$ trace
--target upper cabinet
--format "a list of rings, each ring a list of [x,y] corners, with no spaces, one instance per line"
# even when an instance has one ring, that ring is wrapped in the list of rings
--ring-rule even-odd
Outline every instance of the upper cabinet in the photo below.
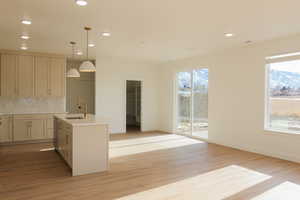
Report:
[[[49,95],[52,96],[65,96],[65,73],[66,63],[65,59],[57,58],[52,58],[50,59],[49,86]]]
[[[35,60],[35,90],[36,96],[43,97],[44,97],[48,96],[48,92],[49,92],[48,88],[49,76],[49,67],[50,67],[49,63],[49,58],[47,57],[36,57]]]
[[[65,96],[65,73],[66,63],[65,59],[60,58],[56,58],[42,57],[37,56],[35,62],[35,72],[36,70],[35,77],[36,82],[35,86],[36,96],[42,96],[40,97],[51,96],[59,97],[61,96]]]
[[[34,96],[34,57],[29,55],[20,55],[22,56],[18,56],[17,75],[16,82],[17,80],[17,95],[23,97],[30,97]]]
[[[1,96],[18,97],[65,97],[65,74],[66,62],[65,58],[57,57],[34,55],[3,54],[1,56],[1,82]]]
[[[8,55],[4,54],[2,55],[1,56],[1,96],[17,96],[17,85],[16,81],[17,67],[17,61],[18,56],[14,55]]]

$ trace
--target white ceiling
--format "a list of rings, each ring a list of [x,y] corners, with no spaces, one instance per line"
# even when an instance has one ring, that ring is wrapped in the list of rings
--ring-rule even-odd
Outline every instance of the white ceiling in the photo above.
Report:
[[[71,40],[77,42],[80,49],[84,51],[85,39],[84,25],[93,27],[91,34],[91,41],[97,43],[97,48],[90,48],[92,56],[95,57],[96,51],[104,56],[112,56],[151,61],[163,61],[177,59],[205,53],[218,49],[241,45],[248,40],[256,42],[294,34],[300,33],[300,11],[300,1],[296,0],[225,0],[100,0],[88,0],[88,4],[85,8],[77,6],[74,0],[1,0],[0,9],[0,49],[19,49],[22,40],[18,38],[23,32],[28,33],[32,37],[28,42],[29,51],[70,54],[71,50],[68,44]],[[32,19],[32,26],[21,25],[20,20],[25,17]],[[113,34],[110,38],[100,38],[100,32],[109,31]],[[232,38],[224,38],[224,32],[232,32],[237,35]]]

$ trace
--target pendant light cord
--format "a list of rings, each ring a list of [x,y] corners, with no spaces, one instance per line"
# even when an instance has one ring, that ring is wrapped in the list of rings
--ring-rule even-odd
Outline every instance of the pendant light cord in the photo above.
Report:
[[[72,50],[71,58],[71,64],[70,65],[72,69],[74,66],[73,67],[74,63],[72,63],[74,60],[75,44],[76,44],[76,43],[72,41],[70,42]]]
[[[72,44],[72,61],[74,58],[74,44]]]
[[[86,43],[87,47],[87,61],[88,59],[88,52],[89,54],[88,50],[88,46],[89,34],[89,30],[87,30],[87,45]]]

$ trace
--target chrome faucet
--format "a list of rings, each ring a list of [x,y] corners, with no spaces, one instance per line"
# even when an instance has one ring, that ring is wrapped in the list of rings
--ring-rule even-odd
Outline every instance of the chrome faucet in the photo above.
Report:
[[[81,113],[84,105],[84,110],[83,114],[85,119],[87,118],[88,107],[87,103],[81,103],[83,104],[78,104],[78,108],[80,111]]]
[[[88,106],[86,102],[84,105],[85,108],[84,113],[84,118],[86,119],[87,118]]]

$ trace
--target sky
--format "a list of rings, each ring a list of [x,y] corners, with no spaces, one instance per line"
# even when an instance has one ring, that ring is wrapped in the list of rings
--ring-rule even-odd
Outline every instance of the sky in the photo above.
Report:
[[[275,63],[271,63],[270,69],[274,70],[283,71],[293,72],[300,73],[300,60],[291,60],[293,61],[288,61]]]

